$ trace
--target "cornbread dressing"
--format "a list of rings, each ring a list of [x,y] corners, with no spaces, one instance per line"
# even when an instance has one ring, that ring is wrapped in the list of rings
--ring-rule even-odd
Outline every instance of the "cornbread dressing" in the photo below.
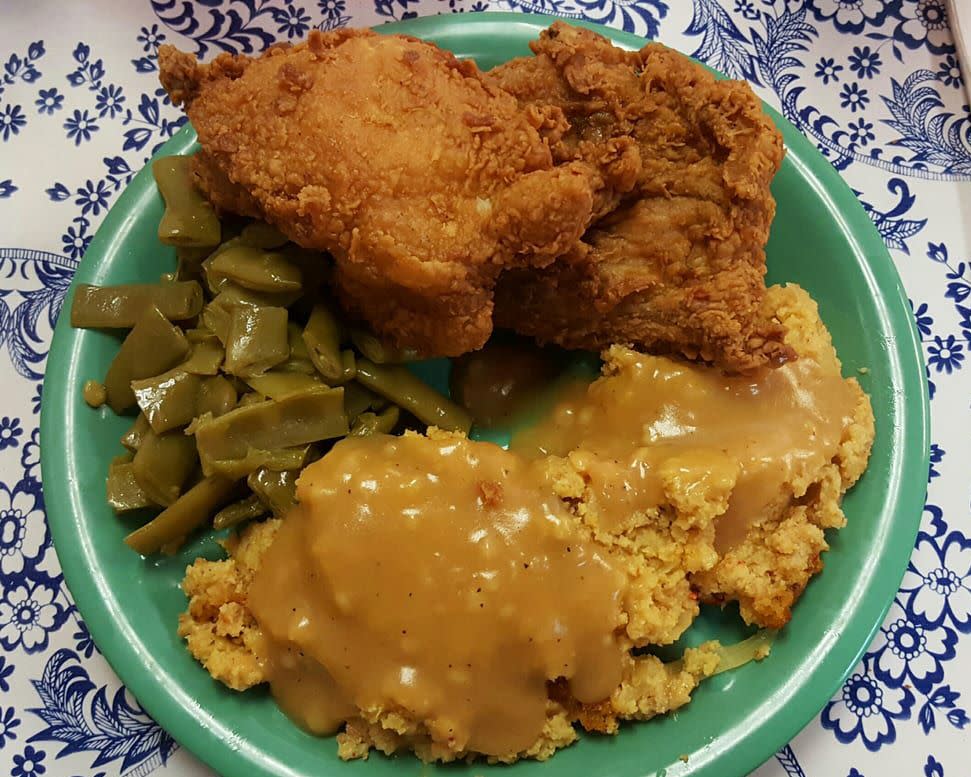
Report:
[[[340,440],[328,455],[304,469],[296,490],[300,507],[287,517],[252,584],[248,606],[263,629],[268,676],[275,698],[291,717],[313,733],[332,733],[359,709],[382,705],[404,709],[426,721],[433,734],[453,747],[494,756],[526,750],[538,737],[546,720],[547,681],[565,677],[580,703],[601,702],[620,684],[624,647],[615,634],[623,624],[619,600],[623,579],[603,549],[583,538],[577,521],[544,481],[538,467],[492,444],[459,438],[375,437]]]
[[[238,691],[267,681],[286,712],[311,731],[335,731],[341,758],[366,758],[370,750],[413,750],[423,761],[448,761],[484,755],[492,762],[547,757],[576,740],[576,728],[613,734],[622,720],[644,720],[686,704],[698,683],[719,668],[719,647],[710,642],[669,663],[629,650],[674,642],[699,614],[701,602],[738,602],[745,622],[776,628],[785,624],[802,590],[822,565],[826,529],[842,526],[841,498],[864,471],[875,431],[870,403],[855,380],[841,378],[839,362],[812,299],[797,286],[769,288],[766,308],[782,325],[800,361],[763,375],[741,378],[616,346],[605,352],[604,375],[587,389],[564,399],[541,423],[515,440],[513,453],[442,432],[341,443],[300,477],[299,508],[285,519],[254,524],[227,542],[227,560],[194,562],[182,583],[190,604],[178,627],[191,652],[214,677]]]

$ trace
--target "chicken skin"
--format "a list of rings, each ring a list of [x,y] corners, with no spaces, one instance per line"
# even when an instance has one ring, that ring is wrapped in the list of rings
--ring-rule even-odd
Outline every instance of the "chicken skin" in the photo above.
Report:
[[[184,106],[203,147],[195,165],[196,181],[219,209],[267,219],[301,247],[330,252],[335,260],[334,286],[343,306],[397,346],[414,348],[426,356],[455,356],[482,346],[492,331],[494,283],[507,266],[544,266],[576,246],[609,186],[599,167],[578,159],[554,166],[549,143],[539,132],[566,125],[557,108],[540,106],[522,109],[515,99],[487,81],[474,65],[421,40],[357,30],[311,33],[305,44],[273,47],[258,58],[222,55],[206,66],[169,46],[160,48],[160,79],[174,102]]]
[[[547,267],[514,270],[502,275],[496,297],[496,324],[565,347],[599,349],[620,341],[651,352],[676,352],[715,363],[729,371],[743,372],[783,363],[795,355],[784,343],[782,326],[763,312],[766,241],[776,205],[768,187],[784,156],[781,137],[747,83],[717,80],[697,63],[659,44],[649,44],[637,52],[621,50],[596,33],[557,22],[531,45],[536,56],[514,59],[487,74],[494,84],[515,95],[525,109],[562,109],[568,124],[546,133],[556,163],[567,165],[583,160],[597,167],[610,190],[600,189],[598,203],[619,203],[619,207],[599,221],[584,238],[585,245]]]

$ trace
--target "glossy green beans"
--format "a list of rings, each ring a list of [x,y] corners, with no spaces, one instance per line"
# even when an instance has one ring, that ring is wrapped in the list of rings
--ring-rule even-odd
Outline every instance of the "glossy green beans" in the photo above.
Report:
[[[221,289],[227,281],[247,289],[259,292],[276,293],[302,292],[302,272],[281,253],[268,251],[240,243],[219,251],[203,262],[203,267],[209,287],[213,289]]]
[[[261,307],[253,308],[240,306],[233,309],[230,319],[226,343],[225,371],[241,378],[261,375],[274,366],[288,359],[287,325],[288,315],[286,309],[279,307]]]
[[[86,284],[79,285],[75,290],[71,310],[71,325],[76,328],[132,328],[147,307],[155,306],[168,321],[181,321],[191,319],[201,312],[203,305],[202,287],[194,281],[153,284],[136,284],[102,287]]]
[[[116,513],[122,513],[143,508],[157,506],[142,489],[135,477],[131,453],[115,457],[109,466],[106,488],[107,500],[109,504]]]
[[[400,413],[398,406],[392,405],[380,413],[366,412],[359,415],[353,422],[349,435],[353,437],[368,436],[375,434],[390,434],[399,421]]]
[[[215,460],[209,463],[209,472],[234,479],[238,479],[246,477],[257,469],[264,468],[275,471],[292,470],[301,470],[308,462],[311,450],[309,446],[296,447],[267,450],[250,448],[243,457],[225,460]]]
[[[214,376],[218,374],[224,359],[225,351],[215,334],[209,333],[205,338],[192,343],[188,358],[178,368],[184,371],[196,375]],[[191,343],[190,332],[186,332],[187,337]]]
[[[133,473],[139,485],[154,502],[161,505],[170,505],[179,497],[189,477],[197,466],[199,457],[193,439],[179,431],[172,431],[161,435],[150,432],[144,438],[133,459]]]
[[[267,508],[255,493],[245,498],[230,504],[218,511],[213,518],[213,528],[217,530],[223,530],[260,517],[267,513]]]
[[[104,382],[107,393],[107,403],[115,413],[121,413],[136,404],[136,398],[131,386],[131,381],[152,377],[166,371],[185,359],[189,351],[189,344],[182,332],[168,321],[156,307],[148,306],[125,339],[109,368]]]
[[[281,372],[273,370],[262,375],[246,378],[245,381],[253,390],[270,399],[281,399],[292,394],[312,389],[326,387],[317,375],[307,375],[295,372]]]
[[[350,333],[351,341],[364,357],[377,364],[390,364],[414,361],[419,358],[417,352],[412,349],[401,349],[395,348],[383,342],[373,334],[359,329],[352,329]]]
[[[125,539],[127,545],[142,555],[154,553],[163,547],[179,542],[191,532],[207,523],[214,512],[232,498],[237,486],[235,482],[219,476],[211,476],[202,480],[171,504],[151,521],[128,535]]]
[[[197,416],[197,399],[202,383],[200,377],[178,369],[148,379],[132,381],[131,386],[142,414],[147,418],[153,432],[160,434],[186,425]]]
[[[467,434],[472,424],[472,419],[468,412],[437,392],[414,375],[406,367],[390,365],[377,365],[366,359],[358,359],[356,380],[369,389],[405,409],[424,423],[448,430],[456,430]]]
[[[383,398],[365,388],[354,380],[344,386],[344,401],[345,413],[348,419],[353,419],[370,408],[375,408],[386,402]]]
[[[347,419],[343,411],[343,390],[322,388],[293,394],[279,400],[272,400],[236,409],[218,418],[204,417],[196,420],[194,431],[204,473],[209,475],[215,462],[244,458],[251,449],[267,451],[298,446],[346,435],[348,431]]]
[[[146,417],[140,413],[132,425],[120,439],[121,444],[130,451],[134,452],[139,448],[145,436],[149,433],[151,428]]]
[[[341,331],[339,323],[330,309],[325,304],[316,304],[312,311],[302,335],[310,359],[325,381],[332,384],[343,381],[345,367],[340,349]]]
[[[166,245],[198,247],[219,245],[221,237],[221,225],[212,206],[193,185],[191,170],[191,157],[174,156],[157,159],[151,166],[160,193],[165,203],[165,210],[159,225],[158,234],[160,242]]]
[[[300,473],[293,469],[276,471],[268,468],[260,468],[248,476],[247,483],[249,487],[264,506],[270,509],[275,517],[284,517],[296,504],[296,483]]]
[[[231,382],[221,375],[217,375],[204,378],[203,377],[196,400],[196,413],[195,418],[209,414],[216,418],[235,408],[237,401],[237,393]]]

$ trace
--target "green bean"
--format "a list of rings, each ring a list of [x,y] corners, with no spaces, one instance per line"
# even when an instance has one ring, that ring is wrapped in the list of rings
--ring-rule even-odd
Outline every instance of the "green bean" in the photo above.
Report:
[[[202,265],[210,289],[221,289],[227,280],[244,288],[259,292],[277,293],[284,292],[302,292],[302,275],[300,269],[288,261],[282,253],[271,252],[243,244],[238,244],[212,254]]]
[[[342,381],[344,373],[344,365],[340,349],[341,331],[340,326],[335,316],[327,306],[321,303],[314,306],[302,336],[310,358],[317,370],[328,383],[336,383]]]
[[[133,473],[139,485],[153,501],[161,505],[170,505],[179,497],[186,482],[197,466],[198,456],[193,438],[178,431],[173,431],[160,435],[151,432],[145,436],[133,459]]]
[[[235,408],[237,401],[237,393],[231,382],[221,375],[202,378],[196,401],[196,410],[194,418],[210,414],[214,417],[218,417]]]
[[[353,419],[370,408],[376,408],[378,404],[385,401],[380,397],[356,382],[350,382],[344,386],[344,401],[345,413],[348,419]]]
[[[249,449],[244,457],[225,460],[217,460],[210,462],[209,469],[211,473],[218,474],[234,479],[246,477],[259,468],[264,468],[275,471],[288,470],[300,470],[307,464],[311,451],[310,446],[294,447],[271,450]]]
[[[245,498],[230,504],[218,511],[213,518],[213,529],[220,530],[232,527],[244,522],[266,515],[267,509],[255,493]]]
[[[233,481],[217,475],[203,479],[170,505],[151,521],[128,535],[125,539],[127,545],[142,555],[154,553],[164,546],[174,543],[207,522],[215,511],[231,498],[237,489],[237,484]]]
[[[107,392],[103,384],[94,380],[89,380],[84,383],[82,390],[82,396],[87,405],[93,408],[99,408],[105,404],[107,400]]]
[[[131,453],[114,458],[109,466],[108,475],[106,482],[107,502],[117,514],[156,505],[139,485],[134,475],[134,469]]]
[[[366,412],[359,415],[352,424],[349,436],[355,437],[368,436],[376,434],[389,434],[397,424],[400,417],[400,412],[398,406],[392,405],[378,415],[372,412]]]
[[[417,351],[413,349],[398,349],[387,344],[371,333],[358,329],[352,329],[350,333],[351,341],[364,357],[377,364],[388,364],[414,361],[419,358]]]
[[[356,375],[356,356],[352,350],[346,349],[341,352],[341,363],[342,371],[340,383],[343,384],[353,380]]]
[[[273,249],[282,247],[288,242],[288,238],[275,227],[265,222],[255,221],[246,225],[240,234],[242,244],[262,249]]]
[[[185,426],[197,416],[197,398],[201,390],[202,380],[197,376],[179,368],[148,379],[132,381],[131,386],[135,394],[139,408],[148,420],[153,432],[160,435],[170,430]]]
[[[102,287],[85,284],[79,285],[75,291],[71,309],[71,326],[77,328],[132,328],[147,307],[154,306],[170,321],[181,321],[190,319],[199,314],[203,305],[202,287],[194,281],[154,284],[136,284]]]
[[[141,412],[132,425],[121,438],[121,444],[130,451],[137,451],[146,435],[149,433],[151,428],[147,419]]]
[[[209,340],[193,343],[188,358],[177,368],[183,371],[194,375],[207,376],[217,375],[224,359],[224,350],[218,339],[213,334]]]
[[[305,391],[277,400],[272,400],[236,409],[218,418],[200,417],[194,424],[195,438],[205,474],[211,473],[213,462],[244,458],[251,449],[267,451],[282,448],[287,448],[346,435],[348,431],[347,419],[343,412],[343,390],[322,388]]]
[[[201,318],[203,325],[215,334],[224,345],[227,343],[229,326],[233,311],[240,307],[256,308],[261,307],[286,307],[293,302],[293,294],[269,294],[257,292],[243,288],[231,283],[227,283],[215,298],[203,308]]]
[[[241,396],[237,405],[237,407],[248,407],[257,404],[261,404],[267,401],[267,398],[258,392],[250,392]]]
[[[246,379],[246,383],[258,393],[271,399],[280,399],[291,394],[315,388],[321,388],[325,386],[316,375],[306,375],[299,373],[274,371],[267,372],[260,376],[254,376]]]
[[[271,510],[275,517],[284,517],[296,504],[296,485],[300,472],[293,469],[276,471],[265,468],[261,468],[248,475],[247,484],[263,505]]]
[[[177,264],[175,275],[176,281],[195,281],[201,284],[204,278],[202,263],[212,252],[211,247],[190,247],[186,246],[176,248]]]
[[[152,170],[160,193],[165,203],[165,210],[159,225],[158,234],[159,239],[164,245],[197,247],[218,245],[221,237],[221,226],[212,206],[194,186],[191,171],[191,157],[173,156],[158,159],[153,163]]]
[[[226,344],[225,371],[242,378],[260,375],[289,357],[286,326],[288,317],[286,309],[279,307],[238,307],[232,310]]]
[[[366,359],[358,359],[357,364],[357,373],[356,380],[366,387],[408,411],[424,423],[448,430],[457,430],[467,433],[472,426],[472,419],[468,412],[437,392],[414,375],[406,367],[389,365],[377,365]]]
[[[310,359],[308,350],[302,336],[302,326],[290,320],[287,326],[287,335],[290,354],[287,360],[276,367],[274,370],[291,373],[299,373],[312,376],[317,375],[317,371]]]
[[[166,371],[185,359],[189,349],[189,344],[182,332],[168,321],[156,307],[150,305],[143,313],[125,339],[109,368],[105,380],[108,404],[115,413],[121,413],[136,404],[136,398],[131,386],[132,381],[151,377]]]

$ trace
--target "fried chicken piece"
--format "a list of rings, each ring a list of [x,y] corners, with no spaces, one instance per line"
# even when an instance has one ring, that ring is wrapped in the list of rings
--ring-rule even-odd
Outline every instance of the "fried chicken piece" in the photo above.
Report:
[[[223,55],[207,66],[168,46],[160,50],[160,78],[175,104],[184,104],[204,150],[195,167],[199,185],[220,209],[264,217],[300,246],[332,253],[336,262],[335,284],[343,305],[397,345],[415,348],[425,355],[457,355],[482,346],[492,330],[493,286],[500,269],[513,264],[543,266],[575,246],[590,220],[595,198],[605,184],[597,168],[582,162],[553,167],[550,149],[537,130],[566,125],[554,108],[520,109],[516,100],[485,81],[475,65],[421,40],[345,29],[329,33],[311,32],[306,44],[273,47],[256,59]]]
[[[557,22],[531,45],[536,56],[513,60],[488,73],[492,82],[515,95],[526,108],[560,107],[571,126],[547,133],[555,161],[568,165],[582,159],[598,167],[613,191],[600,193],[600,202],[620,201],[622,206],[597,224],[584,238],[590,249],[575,251],[546,269],[510,271],[501,278],[497,293],[496,323],[539,339],[569,347],[598,349],[620,341],[655,352],[673,351],[711,361],[731,371],[747,371],[766,365],[777,365],[794,356],[778,322],[760,314],[765,288],[765,245],[776,206],[768,187],[784,156],[781,138],[747,83],[717,80],[697,63],[657,43],[635,52],[622,51],[598,34]],[[619,165],[616,146],[632,142],[636,148],[636,164]]]

